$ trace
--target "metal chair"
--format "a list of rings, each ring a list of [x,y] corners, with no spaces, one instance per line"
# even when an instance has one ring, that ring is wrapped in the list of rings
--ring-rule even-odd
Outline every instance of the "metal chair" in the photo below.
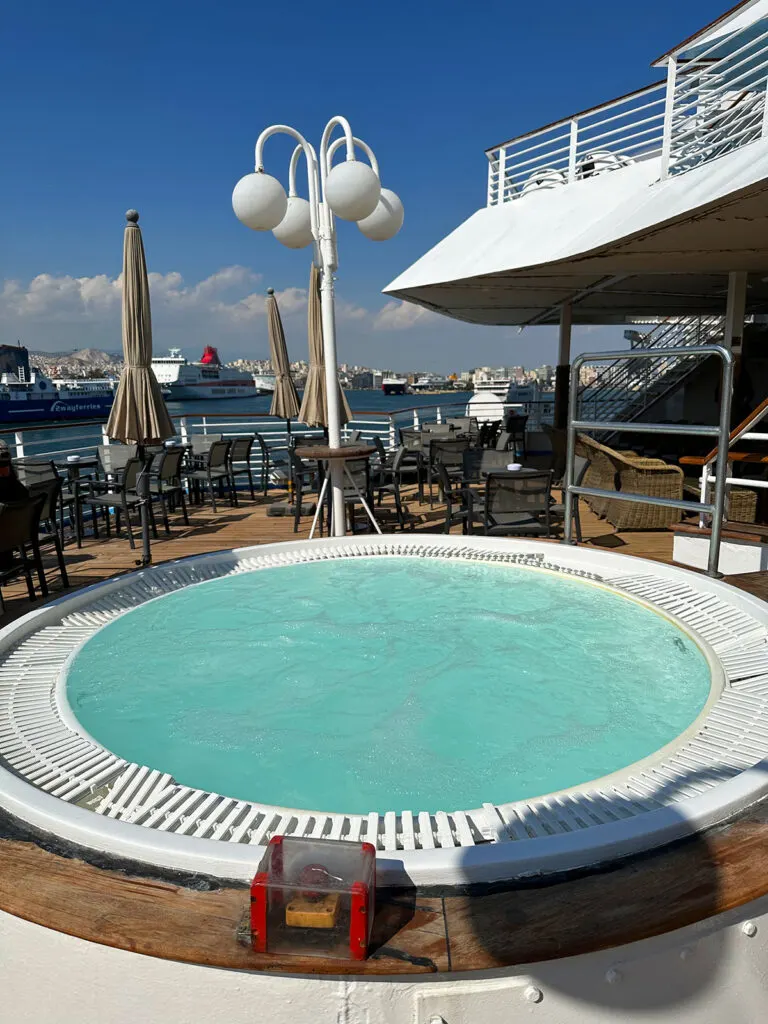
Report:
[[[64,560],[62,542],[57,523],[57,516],[62,488],[62,479],[57,476],[44,480],[29,485],[30,497],[37,498],[42,497],[43,501],[39,512],[37,537],[31,543],[36,544],[38,548],[48,545],[53,545],[63,586],[69,587],[68,577]],[[47,586],[42,592],[47,594]]]
[[[373,488],[377,493],[377,505],[381,505],[383,494],[392,495],[394,501],[397,520],[401,530],[405,530],[405,522],[407,516],[413,529],[417,517],[408,512],[405,508],[402,501],[400,486],[402,466],[407,450],[402,446],[397,449],[388,465],[382,465],[378,467],[378,479]]]
[[[150,499],[160,501],[164,526],[166,533],[170,533],[168,516],[168,504],[170,501],[173,511],[173,503],[177,497],[180,503],[185,524],[189,526],[189,522],[182,476],[182,466],[184,455],[184,448],[169,447],[155,457],[152,466],[153,471],[149,483]]]
[[[499,472],[506,471],[509,464],[512,460],[509,452],[490,449],[469,448],[463,454],[463,477],[465,484],[473,484],[484,482],[484,477],[490,472],[494,471]]]
[[[467,439],[455,438],[430,439],[427,472],[430,505],[433,505],[433,494],[432,485],[437,475],[436,467],[439,462],[445,466],[449,476],[453,478],[461,478],[463,474],[463,453],[469,448],[470,443]]]
[[[355,534],[355,507],[360,504],[360,495],[362,495],[370,508],[373,509],[373,496],[371,482],[370,463],[368,458],[346,460],[343,481],[343,494],[345,507],[349,512],[349,527],[350,533]],[[369,520],[366,515],[365,522],[370,526]],[[350,481],[350,477],[354,482],[354,487]]]
[[[222,487],[226,484],[230,497],[230,504],[234,507],[237,503],[233,481],[230,473],[229,456],[231,442],[227,440],[219,440],[213,442],[204,453],[205,462],[203,468],[197,469],[188,474],[188,479],[196,490],[207,485],[213,511],[217,512],[215,491],[217,487]]]
[[[293,493],[294,507],[294,522],[293,533],[297,532],[303,509],[304,492],[319,489],[320,483],[320,472],[316,465],[303,461],[291,447],[288,452],[289,456],[291,475],[291,485]],[[320,526],[321,536],[324,523],[324,513],[321,509]]]
[[[490,473],[486,480],[483,514],[483,527],[485,535],[540,535],[551,536],[552,523],[551,500],[552,472],[521,473],[515,471],[500,474]]]
[[[37,573],[42,593],[45,597],[48,593],[39,547],[36,541],[39,529],[40,514],[46,497],[41,494],[23,501],[0,504],[0,585],[10,581],[22,574],[26,582],[29,600],[34,601],[36,597],[31,571],[33,564]],[[27,546],[32,547],[32,565],[27,552]],[[0,591],[0,610],[4,610],[4,602]]]
[[[247,475],[252,500],[255,500],[254,484],[251,466],[251,453],[255,440],[255,436],[239,437],[232,441],[228,458],[229,469],[235,490],[235,504],[237,504],[236,479],[238,475]]]
[[[119,536],[120,528],[120,516],[122,511],[125,517],[126,529],[131,549],[136,548],[130,518],[130,512],[140,509],[141,499],[137,492],[138,477],[143,468],[142,460],[135,456],[126,463],[121,479],[108,482],[87,481],[89,492],[79,497],[82,506],[91,508],[93,533],[95,538],[99,537],[97,514],[100,509],[104,514],[107,537],[111,537],[110,508],[115,510],[115,531]],[[153,534],[156,539],[157,533],[152,503],[150,500],[148,507]]]
[[[472,533],[472,525],[476,514],[480,514],[482,510],[482,502],[477,500],[469,489],[460,485],[449,474],[444,464],[438,463],[437,470],[444,501],[446,505],[446,515],[444,525],[444,533],[449,533],[453,525],[462,524],[462,534]]]

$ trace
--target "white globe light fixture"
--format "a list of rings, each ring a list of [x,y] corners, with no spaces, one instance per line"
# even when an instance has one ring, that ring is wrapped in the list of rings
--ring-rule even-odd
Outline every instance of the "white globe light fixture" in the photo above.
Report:
[[[245,176],[236,184],[232,197],[233,209],[239,220],[254,231],[272,231],[276,239],[289,248],[301,249],[313,242],[313,262],[320,272],[320,297],[324,351],[328,444],[331,449],[341,449],[341,418],[335,328],[334,275],[338,265],[335,217],[358,223],[362,233],[372,240],[381,241],[391,238],[401,229],[404,215],[402,203],[393,191],[381,188],[378,162],[371,148],[362,140],[354,136],[347,119],[336,115],[325,126],[318,152],[296,129],[286,125],[272,125],[259,135],[255,149],[255,172]],[[297,143],[289,164],[288,194],[277,179],[264,172],[263,154],[266,141],[275,134],[288,135]],[[337,537],[345,534],[345,477],[348,473],[339,452],[329,462],[329,473],[323,489],[330,483],[332,502],[331,534]],[[297,194],[296,182],[297,167],[303,155],[307,170],[308,200]],[[333,156],[343,145],[346,159],[333,165]],[[356,159],[356,150],[364,154],[368,162]],[[381,533],[372,512],[368,510],[375,529]]]
[[[282,220],[273,230],[274,237],[288,248],[295,249],[306,248],[313,240],[310,204],[305,198],[293,195],[288,197],[286,213]]]
[[[258,231],[270,231],[277,227],[283,219],[286,213],[288,202],[284,188],[277,179],[261,171],[246,175],[240,179],[233,190],[232,199],[233,210],[240,221],[249,228]]]
[[[325,185],[325,197],[333,212],[343,220],[358,221],[367,217],[375,211],[381,191],[380,181],[375,171],[369,164],[353,159],[338,164],[329,171]]]
[[[399,231],[402,226],[404,218],[404,210],[403,205],[396,193],[389,189],[382,188],[379,200],[375,209],[370,215],[358,222],[359,230],[369,239],[375,241],[385,241],[394,237]]]

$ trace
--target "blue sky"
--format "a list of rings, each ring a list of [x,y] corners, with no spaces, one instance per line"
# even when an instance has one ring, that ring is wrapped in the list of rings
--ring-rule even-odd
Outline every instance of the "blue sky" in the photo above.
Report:
[[[401,194],[407,215],[400,236],[387,243],[370,243],[350,224],[339,224],[339,360],[392,368],[459,369],[477,365],[552,362],[555,354],[554,329],[478,328],[388,305],[380,289],[485,201],[486,147],[657,79],[649,61],[726,9],[724,0],[648,0],[641,5],[592,0],[588,3],[482,4],[444,0],[270,4],[165,0],[135,0],[129,5],[83,2],[25,4],[8,0],[0,45],[2,242],[0,246],[0,340],[53,350],[90,345],[117,350],[120,342],[119,294],[114,280],[120,269],[123,213],[129,206],[139,208],[153,287],[156,350],[182,343],[193,356],[204,343],[218,343],[224,357],[267,354],[262,295],[269,285],[281,292],[291,355],[299,359],[306,351],[303,296],[309,269],[308,251],[288,252],[268,234],[255,234],[237,222],[229,205],[233,184],[253,165],[253,146],[260,129],[273,122],[292,123],[316,143],[328,117],[342,113],[378,153],[384,184]],[[618,329],[580,330],[576,348],[609,347],[622,336]],[[289,148],[278,139],[267,146],[267,169],[286,180]]]

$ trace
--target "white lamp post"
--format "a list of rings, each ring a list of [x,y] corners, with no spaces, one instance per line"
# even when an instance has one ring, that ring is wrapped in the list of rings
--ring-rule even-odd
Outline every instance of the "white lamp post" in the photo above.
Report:
[[[242,223],[255,230],[272,231],[276,238],[289,248],[302,248],[314,243],[314,261],[320,272],[322,321],[324,341],[329,447],[339,449],[341,442],[340,410],[338,388],[333,276],[338,264],[334,215],[357,223],[362,233],[372,240],[381,241],[394,237],[402,225],[404,213],[402,203],[394,192],[381,187],[378,163],[370,147],[352,134],[351,127],[345,118],[337,116],[329,121],[322,135],[319,160],[312,145],[295,129],[282,125],[271,126],[260,134],[255,146],[255,172],[242,178],[235,187],[232,198],[234,212]],[[290,161],[288,196],[277,179],[265,173],[262,156],[265,141],[274,134],[287,134],[298,142]],[[340,537],[346,532],[342,467],[338,460],[330,460],[333,508],[333,534]],[[309,200],[296,195],[296,168],[302,153],[307,161]],[[346,160],[333,166],[333,157],[343,144],[346,148]],[[369,163],[358,160],[355,155],[356,146],[368,159]],[[338,126],[344,132],[331,143],[331,136]]]

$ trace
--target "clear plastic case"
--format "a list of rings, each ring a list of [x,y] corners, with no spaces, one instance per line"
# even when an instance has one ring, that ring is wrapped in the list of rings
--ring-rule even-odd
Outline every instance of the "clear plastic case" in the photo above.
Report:
[[[273,836],[251,885],[251,939],[254,950],[259,952],[304,955],[361,960],[366,958],[373,923],[375,900],[375,849],[371,844],[321,839]]]

